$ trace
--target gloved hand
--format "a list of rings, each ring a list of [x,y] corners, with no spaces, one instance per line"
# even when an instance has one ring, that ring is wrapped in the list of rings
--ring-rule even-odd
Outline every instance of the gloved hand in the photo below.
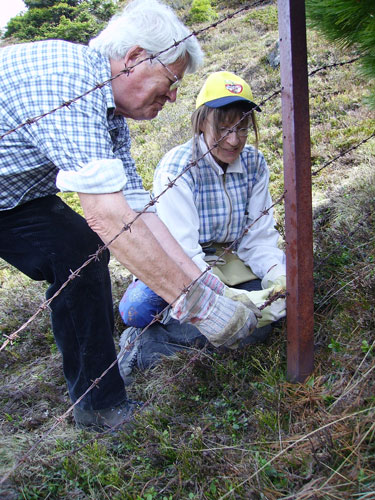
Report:
[[[228,293],[226,290],[225,293],[232,294],[233,292],[233,300],[238,300],[247,305],[250,302],[258,308],[264,304],[269,298],[271,296],[285,288],[283,285],[283,280],[280,280],[276,285],[263,290],[250,291],[234,289],[228,287]],[[267,325],[285,316],[286,314],[286,302],[284,298],[279,298],[261,311],[261,317],[258,321],[257,328]],[[285,277],[279,277],[284,279],[285,284]]]
[[[254,312],[254,313],[259,319],[261,316],[261,312],[256,305],[249,295],[250,292],[245,290],[237,289],[225,286],[223,295],[228,298],[232,299],[232,300],[241,302],[247,307]]]
[[[262,280],[262,285],[268,284],[267,289],[249,292],[245,290],[237,289],[229,287],[223,284],[214,274],[207,272],[202,276],[201,281],[203,283],[213,290],[218,294],[242,303],[247,307],[252,310],[259,319],[257,328],[267,325],[285,316],[286,314],[286,300],[283,298],[278,299],[261,311],[258,308],[264,304],[269,298],[272,295],[286,289],[286,275],[277,275],[277,273],[285,269],[281,266],[277,266],[270,271]],[[232,343],[232,348],[235,348]]]
[[[263,316],[259,319],[258,326],[259,328],[263,326],[267,325],[282,318],[286,316],[286,302],[285,298],[279,298],[261,311]],[[272,295],[275,292],[271,292]]]
[[[241,302],[247,307],[253,311],[255,315],[259,318],[261,315],[261,313],[257,307],[250,298],[249,296],[243,293],[244,291],[240,289],[237,289],[226,286],[222,281],[213,274],[207,271],[200,280],[204,285],[208,286],[212,290],[219,295],[223,295],[228,298],[237,301]]]
[[[269,288],[275,284],[277,283],[275,282],[283,283],[285,288],[286,276],[286,270],[284,265],[282,264],[278,264],[273,266],[267,271],[267,272],[263,278],[261,284],[263,289],[265,289]]]
[[[286,302],[285,298],[280,298],[272,303],[268,306],[262,311],[262,317],[259,322],[259,326],[263,326],[286,316]],[[269,287],[265,291],[270,289],[269,296],[286,290],[286,275],[280,275],[276,278],[271,280],[269,279],[267,283]]]
[[[273,288],[273,293],[277,293],[281,291],[285,291],[286,289],[286,276],[284,275],[280,275],[282,276],[279,276],[275,279],[271,281],[272,280],[268,280],[268,287],[266,288]]]
[[[195,325],[206,338],[216,347],[223,345],[232,349],[237,348],[240,341],[250,335],[257,325],[257,318],[255,313],[239,301],[234,301],[222,295],[219,295],[199,281],[190,288],[188,292],[179,298],[172,310],[171,316],[182,323],[186,322],[190,322]]]

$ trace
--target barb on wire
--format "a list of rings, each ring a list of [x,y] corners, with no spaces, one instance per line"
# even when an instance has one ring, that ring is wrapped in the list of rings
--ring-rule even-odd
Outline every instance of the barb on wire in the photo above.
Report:
[[[360,59],[360,56],[357,57],[347,61],[343,61],[336,63],[329,64],[322,66],[310,71],[308,74],[308,77],[314,76],[316,74],[321,71],[338,67],[341,67],[348,64],[351,64]],[[282,88],[280,88],[276,90],[271,94],[260,102],[259,105],[263,105],[270,100],[281,94],[282,90]]]
[[[345,65],[354,63],[355,62],[361,58],[361,56],[357,56],[357,57],[351,59],[347,61],[340,62],[328,64],[318,68],[310,72],[308,76],[312,76],[319,72],[324,70],[333,68],[337,67],[341,67]]]

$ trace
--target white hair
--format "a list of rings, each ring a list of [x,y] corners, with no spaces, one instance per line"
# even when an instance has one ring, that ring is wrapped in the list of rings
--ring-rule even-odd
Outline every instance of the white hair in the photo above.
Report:
[[[114,15],[105,29],[89,42],[89,46],[110,58],[117,60],[123,58],[131,47],[139,46],[145,50],[149,57],[171,47],[172,48],[160,55],[159,59],[166,64],[171,64],[188,54],[188,64],[186,72],[193,73],[203,62],[203,53],[195,36],[191,36],[183,42],[173,48],[173,44],[187,37],[190,33],[186,26],[181,22],[170,7],[156,0],[133,0],[119,13]]]

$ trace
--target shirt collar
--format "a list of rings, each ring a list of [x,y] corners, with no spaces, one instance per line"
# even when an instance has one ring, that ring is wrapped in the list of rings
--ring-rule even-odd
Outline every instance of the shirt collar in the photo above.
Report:
[[[98,73],[99,71],[99,81],[101,82],[106,81],[111,79],[111,72],[110,61],[108,57],[103,55],[97,51],[93,50],[98,59],[99,68]],[[107,83],[100,89],[103,93],[105,98],[108,110],[115,109],[115,105],[111,81]]]
[[[209,151],[204,139],[203,132],[199,137],[199,147],[201,152],[206,155],[205,158],[206,162],[210,164],[210,165],[218,175],[222,175],[225,173],[220,165],[219,165],[211,154],[212,153],[205,154]],[[243,173],[244,171],[243,167],[241,163],[241,154],[235,161],[228,165],[226,173]]]

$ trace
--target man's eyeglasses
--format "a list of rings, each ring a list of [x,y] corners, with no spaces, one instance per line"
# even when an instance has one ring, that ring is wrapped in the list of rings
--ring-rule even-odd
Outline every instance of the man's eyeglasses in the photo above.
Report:
[[[170,74],[173,78],[174,81],[170,84],[169,89],[171,91],[175,90],[180,86],[181,82],[181,81],[159,58],[156,58],[156,59]]]
[[[238,137],[247,137],[249,133],[249,129],[248,127],[240,128],[235,128],[237,127],[232,128],[220,127],[219,130],[220,134],[222,137],[228,135],[233,132],[235,132],[236,133]]]

